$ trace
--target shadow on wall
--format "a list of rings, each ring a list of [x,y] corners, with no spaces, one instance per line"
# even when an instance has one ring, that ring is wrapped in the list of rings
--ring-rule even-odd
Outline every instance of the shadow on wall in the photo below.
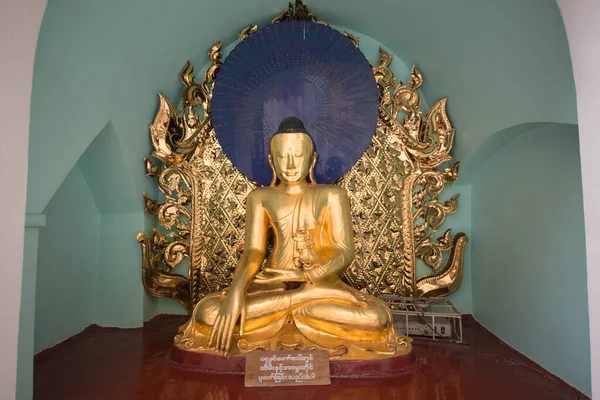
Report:
[[[92,142],[69,173],[44,210],[47,220],[46,227],[40,230],[36,291],[35,329],[35,352],[54,345],[80,331],[92,323],[110,326],[130,327],[142,325],[143,317],[143,290],[140,281],[140,250],[134,236],[137,232],[144,229],[143,203],[141,194],[137,194],[121,146],[110,121]]]
[[[472,275],[474,314],[478,320],[509,344],[583,392],[591,393],[587,291],[582,185],[577,125],[548,123],[520,125],[497,133],[479,148],[470,165],[468,175],[472,182]]]
[[[484,164],[490,159],[502,148],[508,144],[520,135],[544,125],[550,124],[546,122],[532,122],[530,123],[525,123],[512,126],[497,132],[489,136],[474,152],[464,165],[461,165],[460,176],[460,180],[461,184],[471,184]]]

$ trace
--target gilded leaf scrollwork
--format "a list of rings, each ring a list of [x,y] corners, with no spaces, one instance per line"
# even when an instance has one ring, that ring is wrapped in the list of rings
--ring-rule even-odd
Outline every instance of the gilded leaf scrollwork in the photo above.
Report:
[[[149,126],[152,143],[154,150],[151,155],[162,163],[162,167],[157,166],[148,158],[144,159],[148,177],[156,179],[158,187],[164,198],[164,203],[160,203],[144,192],[146,210],[149,214],[156,215],[159,223],[168,232],[164,238],[157,229],[153,229],[152,238],[141,232],[136,239],[142,244],[143,258],[143,281],[147,291],[156,296],[173,298],[189,310],[192,303],[191,289],[194,281],[183,275],[174,273],[175,268],[187,257],[193,255],[191,241],[194,222],[199,219],[194,217],[194,203],[202,186],[195,174],[193,166],[196,164],[198,155],[202,154],[207,137],[214,134],[210,117],[210,102],[212,95],[212,85],[220,64],[220,56],[221,42],[212,47],[208,54],[212,64],[204,74],[204,80],[201,84],[196,83],[192,64],[188,61],[179,76],[185,87],[182,97],[182,109],[178,110],[171,101],[159,92],[159,107],[153,122]]]
[[[242,41],[253,33],[258,29],[258,26],[254,24],[255,25],[251,24],[247,26],[238,34],[238,41],[240,42]]]
[[[379,119],[371,145],[350,171],[335,183],[347,189],[352,206],[357,257],[343,278],[352,287],[377,295],[392,294],[410,296],[443,296],[454,292],[461,284],[466,237],[462,232],[455,235],[449,230],[435,238],[447,215],[457,212],[458,194],[441,203],[440,196],[447,185],[457,180],[459,163],[449,164],[455,131],[446,112],[447,98],[441,99],[424,114],[419,89],[425,81],[421,72],[414,66],[407,84],[398,81],[391,70],[392,56],[380,49],[380,62],[373,69],[380,95]],[[145,158],[147,176],[155,180],[165,202],[160,203],[144,193],[146,212],[156,216],[165,235],[154,229],[151,237],[141,232],[138,237],[143,253],[143,279],[146,290],[156,296],[173,298],[190,310],[204,295],[227,288],[243,249],[246,197],[257,185],[238,171],[224,153],[216,137],[210,116],[213,85],[221,65],[221,42],[214,45],[207,54],[211,62],[201,83],[196,83],[192,64],[188,61],[179,76],[184,86],[181,109],[177,109],[171,101],[159,93],[159,107],[153,122],[149,127],[154,152],[150,155],[162,164],[158,166]],[[300,0],[272,21],[302,20],[325,23],[316,18]],[[248,25],[237,35],[240,42],[257,30],[257,25]],[[421,260],[432,272],[419,278],[416,271],[417,260]],[[174,271],[188,257],[187,277]],[[358,38],[347,35],[357,46]]]
[[[458,209],[458,194],[442,204],[438,198],[447,183],[454,182],[458,176],[458,162],[440,171],[440,166],[453,159],[449,153],[452,148],[455,131],[446,112],[447,98],[437,101],[425,115],[421,110],[421,103],[418,90],[424,82],[422,73],[414,65],[408,85],[397,83],[393,74],[389,69],[392,57],[381,50],[380,65],[374,69],[381,95],[380,119],[383,129],[400,138],[403,147],[397,150],[404,153],[403,157],[407,179],[403,182],[410,185],[410,195],[402,200],[411,204],[413,210],[411,220],[414,224],[406,231],[405,238],[414,243],[414,247],[407,245],[406,252],[421,260],[432,269],[432,273],[417,278],[413,269],[413,287],[406,293],[412,296],[439,296],[449,294],[457,290],[462,279],[464,248],[468,240],[464,233],[459,233],[453,238],[450,229],[436,240],[431,238],[445,222],[446,215],[455,213]],[[399,112],[404,112],[403,118],[398,120]],[[447,261],[442,268],[444,257]]]
[[[284,11],[280,14],[275,17],[270,21],[273,23],[294,20],[299,21],[303,21],[316,22],[326,24],[325,22],[317,18],[314,14],[309,11],[307,7],[302,0],[295,0],[295,3],[288,3],[288,10]]]
[[[439,100],[425,115],[421,110],[421,100],[418,90],[424,82],[423,74],[414,66],[408,84],[399,83],[390,69],[392,56],[380,49],[380,64],[373,69],[380,94],[379,123],[371,146],[353,168],[338,183],[347,189],[355,212],[355,235],[358,252],[363,257],[357,258],[344,278],[352,286],[362,288],[376,295],[391,294],[410,296],[438,296],[450,294],[457,289],[461,282],[466,236],[461,233],[453,237],[449,229],[437,240],[431,239],[445,221],[447,215],[457,212],[458,194],[440,204],[439,197],[447,183],[455,182],[458,175],[458,162],[440,171],[440,166],[449,161],[455,131],[446,113],[447,99]],[[422,260],[433,272],[418,278],[416,271],[417,258]],[[442,267],[445,258],[447,263]]]

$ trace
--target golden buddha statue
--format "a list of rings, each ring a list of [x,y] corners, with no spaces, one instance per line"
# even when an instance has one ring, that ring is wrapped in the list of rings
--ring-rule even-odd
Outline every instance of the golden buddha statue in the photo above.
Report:
[[[240,355],[252,350],[307,349],[327,350],[333,359],[372,359],[393,357],[408,354],[411,350],[410,339],[397,334],[394,330],[390,311],[384,302],[344,284],[340,278],[354,258],[353,233],[349,200],[344,189],[338,186],[316,184],[313,173],[317,158],[312,139],[298,118],[290,117],[283,120],[279,129],[271,139],[269,160],[274,176],[270,186],[255,189],[248,195],[247,204],[245,247],[229,289],[206,296],[195,306],[190,320],[181,327],[175,339],[175,345],[184,350],[210,353]],[[266,266],[260,271],[267,256],[267,238],[269,227],[274,231],[274,246]]]

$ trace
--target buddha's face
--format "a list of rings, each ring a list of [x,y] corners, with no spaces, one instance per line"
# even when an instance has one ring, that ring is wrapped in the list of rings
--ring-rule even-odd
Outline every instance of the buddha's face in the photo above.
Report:
[[[282,182],[295,183],[305,180],[308,176],[313,154],[313,144],[310,136],[303,133],[284,133],[275,135],[271,141],[270,146],[270,157],[277,176]]]

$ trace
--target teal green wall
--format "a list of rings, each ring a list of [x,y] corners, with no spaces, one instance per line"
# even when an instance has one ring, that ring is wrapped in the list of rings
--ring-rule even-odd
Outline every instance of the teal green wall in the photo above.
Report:
[[[80,168],[76,164],[45,209],[46,225],[40,231],[37,271],[35,322],[35,353],[52,346],[80,331],[93,322],[93,309],[96,286],[96,278],[99,253],[98,244],[100,221],[100,214]]]
[[[119,140],[115,133],[113,123],[109,122],[101,131],[82,155],[54,195],[44,211],[48,225],[41,230],[37,271],[35,326],[35,352],[51,346],[78,332],[92,323],[107,326],[133,327],[142,325],[145,293],[141,284],[140,249],[135,237],[138,232],[145,229],[149,222],[144,215],[141,196],[133,196],[127,185],[131,185],[131,175]],[[66,310],[70,311],[69,319],[60,318]]]
[[[100,249],[99,267],[97,277],[97,285],[95,314],[93,318],[95,323],[104,326],[133,327],[141,326],[143,322],[143,305],[145,293],[141,281],[141,253],[135,237],[138,232],[143,229],[144,216],[137,213],[129,214],[104,214],[101,219],[101,227],[99,233],[100,239],[99,243]]]
[[[176,100],[183,89],[177,75],[187,59],[193,60],[198,68],[207,62],[206,52],[218,39],[233,45],[238,31],[249,23],[264,24],[288,5],[280,0],[168,1],[107,0],[103,1],[50,0],[42,23],[36,56],[32,96],[27,211],[34,214],[52,213],[71,217],[43,228],[64,234],[40,236],[40,247],[63,265],[51,264],[39,255],[38,292],[57,296],[36,310],[36,323],[45,328],[36,329],[36,350],[45,347],[71,335],[86,320],[110,326],[136,326],[160,312],[183,312],[179,305],[168,300],[150,298],[143,291],[140,279],[141,252],[134,235],[141,231],[150,232],[156,221],[143,214],[142,191],[157,197],[156,184],[145,176],[143,158],[152,151],[147,127],[157,108],[157,90]],[[502,131],[516,137],[524,130],[544,122],[576,123],[575,94],[567,43],[558,7],[547,0],[506,0],[502,2],[467,0],[458,3],[439,0],[397,3],[390,0],[355,1],[331,0],[308,5],[318,16],[339,27],[349,27],[361,40],[361,47],[373,65],[377,63],[377,47],[381,44],[396,56],[392,65],[398,79],[407,80],[409,67],[416,62],[425,76],[423,94],[426,105],[449,95],[449,114],[457,131],[453,156],[463,165],[458,182],[447,190],[446,196],[460,191],[459,214],[449,216],[445,228],[466,232],[472,240],[467,246],[463,288],[451,298],[463,312],[470,312],[479,300],[482,319],[495,320],[494,312],[482,312],[486,300],[471,294],[471,280],[474,290],[479,284],[474,276],[484,268],[474,257],[479,241],[488,241],[475,212],[482,182],[473,180],[488,157],[509,140],[493,134]],[[84,293],[77,312],[87,309],[88,315],[63,332],[44,314],[44,308],[68,310],[69,303],[80,301],[67,297],[76,288],[57,289],[54,276],[48,274],[53,267],[72,273],[69,286],[88,287],[93,276],[93,296]],[[88,211],[82,222],[89,232],[75,239],[73,232],[79,232],[72,215],[84,209]],[[75,249],[66,248],[66,231],[70,239],[82,244]],[[96,257],[92,263],[91,239],[84,235],[96,236]],[[31,292],[32,279],[24,281],[24,296]],[[34,252],[34,241],[26,241],[26,252]],[[72,174],[79,176],[77,186],[73,182]],[[554,193],[547,188],[546,198]],[[94,267],[89,274],[81,271]],[[69,202],[55,199],[69,197]]]
[[[473,181],[472,190],[472,279],[474,312],[476,319],[509,344],[583,392],[591,393],[586,267],[584,233],[583,204],[577,126],[562,124],[545,124],[520,134],[490,157],[480,168]]]
[[[200,66],[207,62],[206,52],[214,42],[234,43],[237,32],[250,22],[263,24],[288,5],[278,0],[199,2],[194,0],[160,1],[107,1],[50,0],[42,23],[36,57],[33,87],[27,210],[32,213],[41,213],[78,160],[103,220],[102,232],[117,232],[133,239],[138,231],[150,232],[153,222],[144,216],[141,191],[156,196],[156,186],[146,177],[142,160],[151,151],[147,125],[153,118],[157,105],[156,90],[175,100],[182,92],[178,74],[187,58]],[[443,96],[450,96],[449,110],[457,130],[455,157],[465,163],[478,145],[498,129],[529,121],[575,122],[574,90],[566,40],[556,4],[542,0],[531,0],[525,6],[520,0],[507,0],[501,5],[468,0],[459,6],[443,1],[406,2],[402,7],[388,0],[374,0],[369,2],[333,0],[309,5],[315,13],[336,26],[353,28],[352,32],[361,39],[361,47],[372,63],[377,64],[379,42],[396,56],[392,65],[399,79],[408,80],[408,67],[417,62],[425,77],[423,89],[425,103],[431,104]],[[105,323],[129,326],[166,309],[164,301],[152,301],[139,292],[140,278],[130,267],[121,268],[125,262],[139,266],[140,246],[133,240],[120,243],[120,255],[102,255],[97,291],[129,304],[129,316],[113,315],[114,304],[99,302],[93,313]],[[455,299],[467,313],[470,309],[469,286],[465,284]],[[466,230],[468,208],[461,206],[462,212],[455,217],[456,231]],[[400,12],[404,15],[428,15],[425,30],[421,18],[397,19]],[[102,237],[99,246],[107,249],[111,240]],[[510,34],[506,33],[506,22],[511,24]]]
[[[125,153],[132,180],[129,191],[133,194],[153,190],[149,180],[144,179],[141,159],[149,150],[147,128],[156,107],[156,90],[174,99],[182,91],[178,75],[186,59],[206,61],[206,52],[215,41],[233,42],[239,30],[251,22],[263,24],[288,5],[283,0],[242,1],[238,0],[214,1],[178,0],[167,3],[160,1],[108,0],[102,1],[50,0],[42,23],[36,57],[32,97],[28,213],[40,213],[73,166],[99,132],[111,121]],[[576,123],[575,93],[566,38],[557,5],[546,0],[506,0],[501,2],[466,0],[459,4],[438,0],[404,2],[400,5],[390,0],[353,1],[330,0],[309,5],[318,15],[338,26],[348,27],[374,38],[401,58],[406,65],[418,64],[425,75],[424,94],[429,101],[450,95],[449,109],[459,132],[456,138],[456,157],[465,162],[485,139],[501,129],[526,122],[548,121]]]

